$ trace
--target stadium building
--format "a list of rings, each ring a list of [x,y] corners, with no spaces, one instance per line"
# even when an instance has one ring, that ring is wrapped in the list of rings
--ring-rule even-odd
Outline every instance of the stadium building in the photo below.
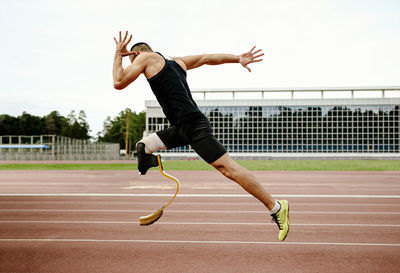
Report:
[[[234,90],[192,90],[193,97],[201,110],[210,120],[215,136],[235,158],[303,158],[307,157],[316,158],[326,157],[333,158],[371,158],[400,159],[400,121],[399,117],[400,103],[400,87],[388,87],[310,88]],[[157,101],[146,101],[146,135],[170,126]],[[164,156],[181,158],[197,156],[189,145],[163,152]]]

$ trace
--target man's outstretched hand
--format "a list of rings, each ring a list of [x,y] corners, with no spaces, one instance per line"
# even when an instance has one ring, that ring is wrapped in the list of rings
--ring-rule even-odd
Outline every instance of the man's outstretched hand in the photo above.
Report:
[[[119,54],[124,57],[124,56],[128,56],[133,54],[137,55],[139,53],[136,51],[128,51],[126,47],[130,42],[132,38],[132,34],[127,41],[128,34],[128,32],[127,30],[124,37],[122,40],[121,32],[120,30],[119,35],[119,42],[114,36],[114,40],[116,44],[116,54]]]
[[[239,55],[239,63],[250,72],[251,72],[251,69],[247,65],[255,62],[259,62],[263,60],[258,58],[264,55],[264,53],[261,53],[257,55],[256,54],[262,51],[261,49],[257,50],[254,53],[253,51],[256,47],[255,45],[250,51]]]

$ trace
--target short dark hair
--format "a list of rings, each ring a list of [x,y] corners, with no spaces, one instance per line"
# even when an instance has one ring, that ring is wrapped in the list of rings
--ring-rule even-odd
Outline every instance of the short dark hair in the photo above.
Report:
[[[132,46],[130,51],[138,50],[143,51],[153,51],[149,45],[147,43],[143,42],[138,42],[140,43],[137,43]]]

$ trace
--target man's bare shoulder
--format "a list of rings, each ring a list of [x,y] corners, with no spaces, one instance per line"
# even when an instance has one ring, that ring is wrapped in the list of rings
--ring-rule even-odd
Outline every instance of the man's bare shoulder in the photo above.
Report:
[[[185,69],[183,70],[187,71],[187,67],[185,61],[184,63],[183,57],[173,57],[171,58],[183,68],[181,69]]]
[[[141,57],[140,56],[147,59],[147,60],[156,61],[163,61],[164,59],[161,55],[155,52],[143,52],[137,57]]]
[[[165,64],[165,61],[163,57],[157,53],[153,52],[142,52],[136,58],[138,62],[142,62],[145,66],[145,68],[144,73],[147,78],[150,78],[157,74],[157,73],[161,71]]]
[[[161,56],[154,52],[139,52],[141,53],[137,55],[133,62],[133,63],[137,62],[138,63],[144,63],[153,62],[161,59],[162,60],[163,58]]]

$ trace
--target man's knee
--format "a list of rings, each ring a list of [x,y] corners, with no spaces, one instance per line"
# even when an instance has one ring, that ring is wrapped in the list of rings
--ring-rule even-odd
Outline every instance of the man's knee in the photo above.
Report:
[[[142,138],[138,143],[142,142],[143,143],[145,144],[145,152],[148,154],[150,154],[159,150],[166,150],[167,148],[165,145],[156,133],[154,133],[150,135]]]
[[[226,177],[230,179],[234,180],[238,177],[239,173],[239,170],[236,165],[235,162],[225,162],[221,164],[219,164],[214,166],[218,171]]]

